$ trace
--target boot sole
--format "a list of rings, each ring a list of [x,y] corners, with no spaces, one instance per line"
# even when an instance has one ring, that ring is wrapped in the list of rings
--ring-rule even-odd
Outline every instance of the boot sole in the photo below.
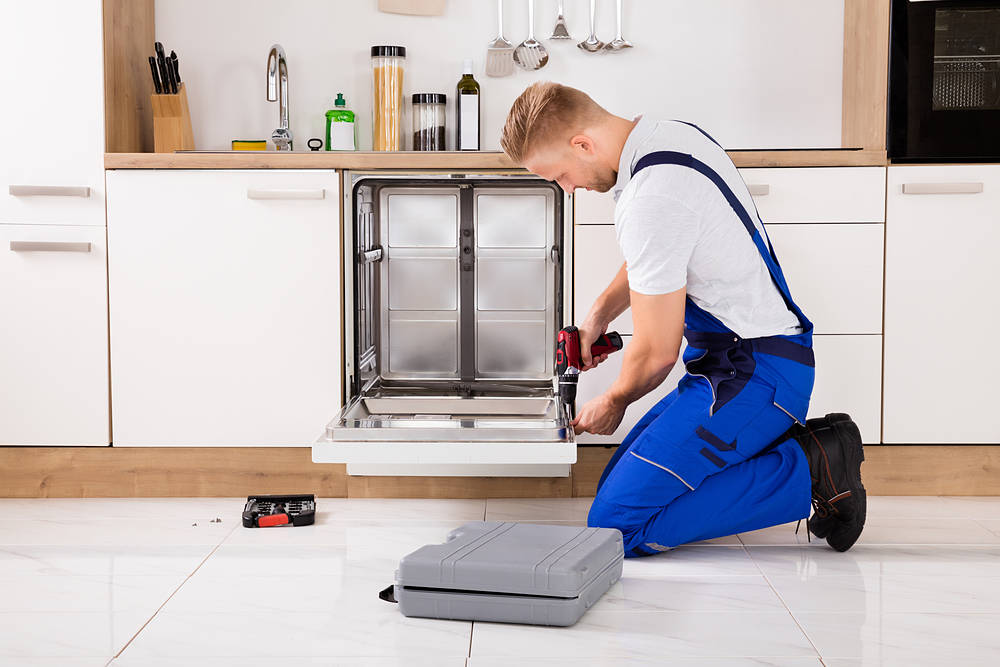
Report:
[[[867,513],[867,499],[861,476],[861,463],[865,460],[861,436],[858,427],[848,415],[841,413],[832,413],[825,416],[836,435],[845,455],[844,459],[848,466],[848,476],[851,498],[856,501],[856,514],[851,522],[834,526],[827,537],[828,544],[837,551],[842,552],[851,548],[862,533]]]

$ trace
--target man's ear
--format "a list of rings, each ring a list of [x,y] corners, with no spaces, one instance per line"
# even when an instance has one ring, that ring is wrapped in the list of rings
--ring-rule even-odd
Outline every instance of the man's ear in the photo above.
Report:
[[[570,145],[574,153],[578,155],[581,153],[591,157],[596,154],[596,147],[594,141],[588,136],[584,134],[576,134],[570,140]]]

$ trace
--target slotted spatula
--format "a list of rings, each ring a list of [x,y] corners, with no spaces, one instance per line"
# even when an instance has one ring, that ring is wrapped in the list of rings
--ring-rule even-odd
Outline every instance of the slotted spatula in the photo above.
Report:
[[[514,63],[514,45],[503,37],[503,0],[497,0],[498,10],[498,38],[489,45],[487,55],[485,71],[486,75],[492,77],[500,77],[507,76],[513,73]]]
[[[544,67],[547,63],[549,56],[543,45],[534,38],[534,0],[528,0],[529,32],[528,38],[517,47],[514,52],[514,62],[525,70],[533,71]]]

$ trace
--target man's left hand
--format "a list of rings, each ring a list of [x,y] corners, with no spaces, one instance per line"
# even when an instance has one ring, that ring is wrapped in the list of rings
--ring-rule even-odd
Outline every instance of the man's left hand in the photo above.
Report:
[[[577,434],[586,432],[605,435],[611,434],[618,428],[623,418],[626,406],[612,399],[605,393],[587,402],[580,410],[571,424]]]

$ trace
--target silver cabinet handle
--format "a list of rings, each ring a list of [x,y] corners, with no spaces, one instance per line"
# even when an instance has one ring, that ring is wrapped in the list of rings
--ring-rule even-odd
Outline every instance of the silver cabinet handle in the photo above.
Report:
[[[918,195],[923,194],[975,194],[983,192],[983,183],[969,182],[967,183],[904,183],[902,186],[902,193]]]
[[[255,200],[320,200],[325,199],[325,189],[322,188],[318,189],[247,189],[247,195],[248,199]]]
[[[89,242],[70,242],[48,241],[12,241],[8,244],[11,251],[20,252],[81,252],[90,253],[93,245]]]
[[[80,186],[58,186],[36,185],[9,185],[9,194],[12,196],[55,196],[90,197],[91,191],[90,187]]]
[[[751,196],[763,196],[769,194],[769,184],[749,184],[748,189]]]

